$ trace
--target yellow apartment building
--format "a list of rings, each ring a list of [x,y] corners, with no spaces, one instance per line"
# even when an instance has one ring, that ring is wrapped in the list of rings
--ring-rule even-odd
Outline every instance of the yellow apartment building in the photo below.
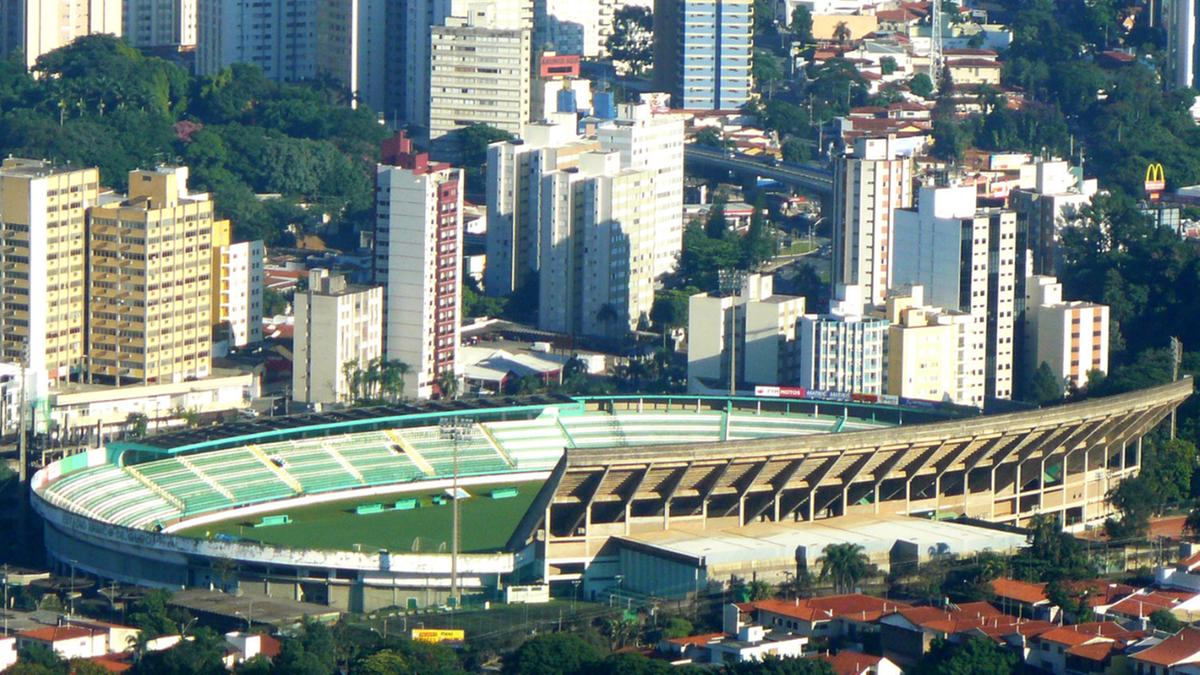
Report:
[[[211,368],[213,309],[213,203],[207,194],[187,192],[187,167],[163,167],[130,172],[128,199],[117,204],[95,207],[91,213],[89,272],[90,307],[88,312],[89,372],[97,381],[163,383],[208,376]]]

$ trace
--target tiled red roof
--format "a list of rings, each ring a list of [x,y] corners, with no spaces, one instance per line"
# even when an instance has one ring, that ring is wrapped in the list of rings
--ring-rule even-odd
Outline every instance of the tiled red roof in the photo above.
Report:
[[[997,597],[1008,599],[1030,604],[1035,604],[1047,600],[1045,592],[1045,583],[1034,583],[1005,578],[999,578],[991,581],[992,589]]]
[[[102,668],[107,672],[118,673],[124,672],[132,669],[132,664],[124,660],[120,656],[114,655],[106,655],[104,656],[89,658],[90,662]]]
[[[1113,652],[1121,648],[1121,645],[1112,641],[1102,641],[1089,644],[1078,645],[1070,648],[1066,651],[1067,655],[1098,662],[1101,662],[1108,658]]]
[[[696,635],[678,638],[671,638],[667,640],[668,643],[680,646],[703,646],[715,640],[719,640],[724,637],[724,633],[719,632],[717,633],[712,633]]]
[[[861,675],[871,670],[880,663],[883,657],[864,654],[860,652],[849,650],[842,650],[835,655],[821,654],[819,658],[829,663],[837,675]]]
[[[990,633],[1016,632],[1016,627],[1025,622],[1016,617],[1005,614],[985,602],[963,603],[948,610],[931,607],[901,608],[898,613],[910,622],[920,627],[949,635],[969,630],[978,629]]]
[[[1200,563],[1200,551],[1184,558],[1177,563],[1177,568],[1185,570],[1188,570]]]
[[[1075,646],[1084,644],[1093,640],[1102,639],[1095,635],[1077,630],[1072,626],[1062,626],[1041,634],[1038,638],[1040,640],[1070,646]]]
[[[1183,601],[1192,598],[1197,594],[1192,593],[1158,589],[1145,593],[1136,593],[1121,600],[1111,606],[1109,612],[1131,617],[1145,617],[1158,610],[1163,609],[1169,610]]]
[[[942,54],[947,57],[958,56],[967,56],[990,57],[994,58],[999,55],[995,50],[980,48],[955,48],[953,49],[945,49]]]
[[[1130,657],[1141,662],[1157,665],[1167,666],[1200,660],[1200,629],[1188,627],[1178,633],[1147,649],[1134,654]]]
[[[269,658],[273,658],[279,655],[281,651],[281,642],[277,639],[268,635],[260,635],[260,653]]]
[[[882,616],[910,606],[907,604],[861,594],[850,594],[791,600],[767,600],[751,603],[754,609],[807,621],[829,620],[835,618],[849,618],[865,622],[875,621]]]
[[[89,629],[77,626],[47,626],[47,627],[30,630],[18,633],[18,636],[23,638],[51,643],[63,640],[91,637],[93,635],[93,631]]]

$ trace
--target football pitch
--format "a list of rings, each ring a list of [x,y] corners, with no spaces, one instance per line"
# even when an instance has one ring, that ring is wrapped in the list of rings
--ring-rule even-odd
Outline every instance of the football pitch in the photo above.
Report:
[[[449,552],[451,548],[452,508],[449,502],[438,504],[433,499],[446,493],[438,491],[358,498],[295,508],[282,508],[274,512],[202,525],[177,532],[182,536],[209,539],[224,535],[243,540],[296,548],[374,552],[382,548],[396,553],[415,552]],[[524,483],[503,483],[465,488],[471,495],[460,502],[461,551],[465,553],[497,551],[502,548],[531,504],[542,484],[538,482]],[[290,523],[254,528],[263,517],[286,515]],[[491,492],[505,488],[517,488],[516,497],[492,499]],[[383,504],[384,510],[374,513],[356,514],[357,507]],[[392,507],[398,502],[416,498],[416,508],[398,510]]]

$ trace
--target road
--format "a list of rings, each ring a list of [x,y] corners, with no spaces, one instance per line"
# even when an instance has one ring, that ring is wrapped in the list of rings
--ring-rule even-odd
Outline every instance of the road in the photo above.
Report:
[[[694,165],[716,168],[735,172],[752,174],[817,193],[823,196],[832,194],[833,189],[832,171],[819,164],[782,162],[772,165],[758,158],[739,153],[729,154],[722,150],[704,147],[692,143],[685,146],[685,161]]]

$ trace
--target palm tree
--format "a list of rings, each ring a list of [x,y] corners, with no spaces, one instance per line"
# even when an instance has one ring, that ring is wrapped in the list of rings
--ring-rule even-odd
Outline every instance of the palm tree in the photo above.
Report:
[[[871,575],[872,571],[869,559],[865,553],[863,546],[849,542],[827,545],[817,562],[821,565],[820,579],[832,579],[836,592],[841,593],[851,592],[859,581]]]
[[[351,359],[343,364],[343,378],[348,390],[348,395],[351,402],[357,402],[361,397],[359,390],[361,385],[362,372],[357,359]]]
[[[597,312],[596,316],[596,320],[604,324],[606,336],[612,336],[612,323],[618,320],[619,317],[616,308],[610,303],[604,303]]]
[[[438,374],[437,381],[438,388],[442,399],[456,399],[459,394],[459,381],[452,369],[447,369]]]
[[[398,391],[399,397],[402,401],[404,397],[404,388],[405,377],[411,372],[411,368],[407,363],[400,361],[395,361],[395,369],[398,376]]]
[[[837,23],[833,32],[833,38],[841,45],[845,44],[852,36],[851,30],[845,21],[841,21]]]

